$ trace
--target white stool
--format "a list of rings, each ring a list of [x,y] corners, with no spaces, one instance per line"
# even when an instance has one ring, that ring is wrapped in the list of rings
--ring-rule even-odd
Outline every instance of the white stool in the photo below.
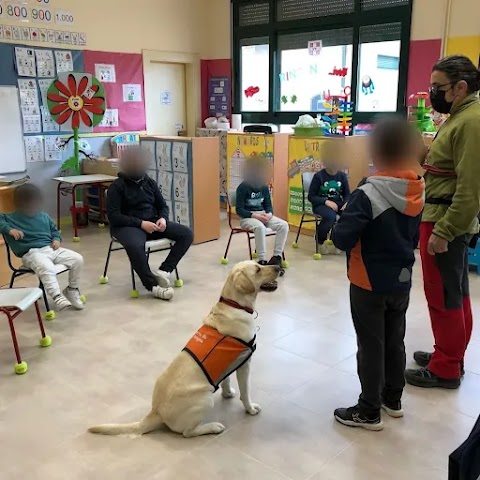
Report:
[[[52,341],[51,337],[46,335],[45,332],[38,304],[38,300],[42,298],[42,290],[39,288],[13,288],[9,289],[0,289],[0,312],[4,313],[8,319],[13,343],[17,362],[14,367],[15,374],[23,374],[27,372],[28,366],[26,362],[22,361],[14,327],[14,320],[23,312],[35,304],[36,313],[41,333],[41,337],[39,342],[41,347],[49,347]]]

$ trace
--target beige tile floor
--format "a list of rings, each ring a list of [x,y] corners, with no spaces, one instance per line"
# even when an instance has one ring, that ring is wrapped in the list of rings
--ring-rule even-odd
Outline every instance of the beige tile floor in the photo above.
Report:
[[[154,378],[184,345],[217,298],[229,268],[218,263],[226,242],[225,229],[220,240],[191,248],[179,269],[186,284],[169,304],[146,297],[129,299],[129,267],[123,252],[113,254],[108,285],[98,285],[108,241],[108,231],[90,228],[83,233],[82,242],[75,246],[87,259],[83,282],[89,305],[85,311],[62,313],[45,327],[54,340],[50,349],[37,348],[38,333],[31,313],[19,318],[17,326],[21,348],[30,368],[25,376],[12,375],[13,353],[6,322],[2,322],[0,360],[0,476],[4,480],[114,480],[227,479],[295,480],[446,479],[448,454],[466,438],[480,411],[480,333],[476,329],[467,359],[467,374],[460,391],[425,391],[408,387],[404,399],[406,417],[400,420],[385,419],[385,431],[378,433],[352,430],[334,423],[332,416],[333,408],[354,404],[359,392],[355,356],[356,344],[349,313],[344,257],[326,257],[317,263],[311,259],[312,239],[302,237],[299,250],[286,250],[291,265],[276,292],[261,295],[258,302],[258,349],[252,364],[253,399],[264,407],[260,416],[246,417],[238,400],[225,401],[217,394],[213,418],[226,424],[227,430],[221,436],[186,439],[164,431],[134,439],[97,436],[85,433],[88,426],[102,422],[137,420],[148,410]],[[409,359],[416,348],[430,348],[432,341],[422,289],[420,268],[417,264],[408,321],[407,346]],[[244,259],[247,250],[243,239],[235,238],[230,255],[230,263]],[[480,308],[480,277],[471,274],[472,296],[477,312]],[[158,264],[160,255],[152,256],[152,265]],[[20,283],[33,285],[33,278]]]

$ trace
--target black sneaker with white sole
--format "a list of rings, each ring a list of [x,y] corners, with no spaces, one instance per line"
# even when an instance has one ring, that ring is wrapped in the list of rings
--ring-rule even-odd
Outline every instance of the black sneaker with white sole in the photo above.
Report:
[[[401,418],[405,415],[404,414],[402,407],[401,401],[395,402],[390,402],[386,400],[382,400],[382,405],[381,407],[390,417],[395,418]]]
[[[428,363],[429,364],[433,354],[429,352],[419,351],[415,351],[413,357],[415,362],[421,367],[428,367]],[[462,363],[461,368],[461,377],[465,376],[465,371]]]
[[[383,423],[381,419],[380,413],[374,417],[368,417],[361,413],[358,405],[348,408],[339,408],[335,410],[334,414],[334,418],[340,423],[347,426],[351,427],[355,427],[362,428],[373,431],[379,431],[383,429]]]
[[[411,385],[423,388],[434,388],[455,389],[459,388],[461,382],[460,378],[456,379],[448,379],[440,378],[425,367],[417,369],[407,369],[405,372],[405,380]]]

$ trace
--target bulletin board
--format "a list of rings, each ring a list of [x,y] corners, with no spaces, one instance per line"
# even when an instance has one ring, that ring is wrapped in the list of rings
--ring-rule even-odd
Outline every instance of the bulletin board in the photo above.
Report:
[[[103,84],[106,92],[107,110],[103,122],[93,129],[95,133],[135,132],[146,130],[146,122],[144,94],[143,60],[141,54],[131,54],[89,51],[84,51],[84,64],[85,72],[92,74]]]
[[[71,131],[60,131],[60,127],[52,120],[48,111],[46,100],[46,91],[59,71],[83,70],[83,51],[77,50],[56,48],[34,47],[21,44],[6,44],[0,43],[0,86],[11,86],[18,89],[21,117],[19,128],[23,138],[26,158],[27,162],[62,161],[62,153],[56,146],[59,135],[71,134]],[[19,161],[18,165],[11,165],[9,171],[16,172],[25,171],[24,162]],[[7,171],[0,171],[0,173],[7,173]]]
[[[257,156],[265,157],[273,166],[274,139],[273,135],[257,135],[228,133],[227,136],[227,187],[228,191],[235,190],[243,180],[243,169],[245,161],[248,157]],[[270,188],[272,191],[273,180],[270,183]]]
[[[302,214],[302,198],[303,194],[302,181],[302,174],[305,172],[317,172],[323,168],[321,158],[323,146],[327,140],[326,138],[310,139],[297,137],[290,137],[289,142],[288,181],[289,200],[288,203],[288,216],[287,220],[290,225],[299,226]],[[306,211],[312,212],[311,204],[306,198],[308,191],[305,195],[305,203]],[[315,229],[315,223],[305,223],[302,228],[313,230]]]

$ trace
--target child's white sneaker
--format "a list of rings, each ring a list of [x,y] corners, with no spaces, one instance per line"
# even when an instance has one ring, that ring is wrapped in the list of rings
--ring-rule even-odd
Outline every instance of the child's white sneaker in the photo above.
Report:
[[[53,299],[57,311],[61,311],[70,308],[72,305],[70,301],[62,294],[57,294]]]
[[[75,309],[80,310],[84,309],[84,304],[81,299],[81,295],[79,289],[77,288],[72,288],[68,287],[64,289],[63,294],[68,300]]]
[[[159,286],[165,288],[169,288],[171,284],[171,273],[158,269],[157,271],[153,272],[153,273],[156,278],[157,282]]]
[[[174,292],[173,288],[169,287],[168,288],[164,288],[160,286],[154,286],[152,290],[153,297],[164,300],[169,300],[173,298]]]

